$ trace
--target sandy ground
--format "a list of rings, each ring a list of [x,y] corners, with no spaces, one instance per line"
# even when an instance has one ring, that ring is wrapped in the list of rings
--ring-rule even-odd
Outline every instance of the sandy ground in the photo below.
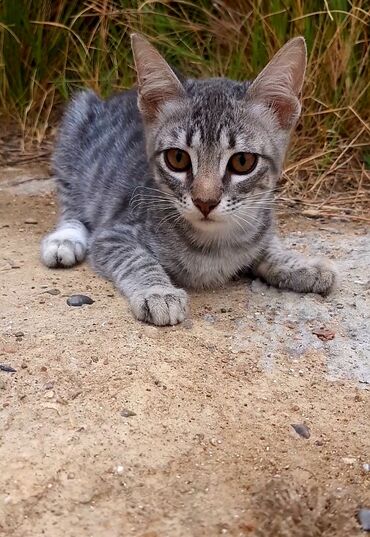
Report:
[[[337,260],[342,276],[341,286],[330,298],[276,291],[257,281],[240,281],[214,292],[191,295],[191,319],[180,327],[159,329],[135,322],[124,300],[109,283],[94,275],[86,264],[71,270],[47,270],[38,261],[39,240],[56,219],[56,204],[41,171],[34,182],[17,170],[8,170],[0,180],[0,363],[12,366],[16,373],[0,372],[0,535],[16,537],[212,537],[217,535],[276,537],[356,536],[363,534],[355,517],[359,507],[370,507],[370,329],[370,230],[362,226],[285,216],[280,227],[288,243],[299,250],[325,254]],[[79,309],[67,306],[66,300],[73,293],[85,293],[96,301]],[[305,425],[311,433],[308,439],[296,433],[291,424]]]

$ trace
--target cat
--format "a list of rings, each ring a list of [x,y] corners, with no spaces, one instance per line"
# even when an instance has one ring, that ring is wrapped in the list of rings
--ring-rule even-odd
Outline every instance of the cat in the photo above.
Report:
[[[72,100],[62,122],[53,160],[60,205],[60,220],[55,230],[42,240],[41,259],[49,267],[70,267],[82,261],[88,252],[91,265],[98,273],[111,280],[126,297],[136,318],[157,325],[174,325],[184,320],[187,314],[187,294],[181,287],[200,289],[220,286],[241,272],[248,270],[271,285],[299,292],[327,295],[336,284],[336,271],[328,261],[318,258],[310,258],[286,249],[277,235],[274,220],[274,190],[281,171],[290,136],[301,111],[300,97],[306,65],[306,47],[303,37],[295,37],[283,46],[253,82],[237,82],[222,78],[201,80],[181,79],[144,37],[135,33],[131,39],[139,89],[132,89],[103,101],[90,91],[83,91]]]

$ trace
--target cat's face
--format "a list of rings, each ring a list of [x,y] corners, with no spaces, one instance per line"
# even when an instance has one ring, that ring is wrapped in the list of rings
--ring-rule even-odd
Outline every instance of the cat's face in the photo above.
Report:
[[[291,130],[300,114],[299,94],[302,84],[305,65],[305,48],[303,39],[293,40],[281,50],[253,83],[238,83],[223,79],[200,81],[191,80],[181,83],[157,51],[142,38],[135,35],[133,45],[139,81],[139,106],[142,112],[146,130],[148,156],[157,182],[164,194],[176,207],[178,212],[196,228],[213,231],[218,228],[234,227],[242,229],[257,228],[263,212],[271,210],[271,195],[280,172]]]

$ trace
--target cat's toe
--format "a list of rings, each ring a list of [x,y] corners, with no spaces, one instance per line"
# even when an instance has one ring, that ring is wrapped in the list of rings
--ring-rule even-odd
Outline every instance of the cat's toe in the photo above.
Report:
[[[49,267],[70,267],[80,262],[84,259],[86,253],[86,249],[84,244],[78,241],[51,239],[46,238],[42,244],[41,249],[41,257],[44,264]]]
[[[182,322],[185,318],[187,310],[187,296],[184,290],[173,288],[153,288],[131,300],[131,306],[136,317],[140,320],[159,326],[174,325]]]

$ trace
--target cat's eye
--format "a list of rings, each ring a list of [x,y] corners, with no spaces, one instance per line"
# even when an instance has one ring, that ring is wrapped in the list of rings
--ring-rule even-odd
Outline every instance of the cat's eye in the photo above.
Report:
[[[235,154],[230,158],[227,166],[229,171],[234,174],[240,175],[247,174],[251,173],[257,165],[258,158],[256,154],[244,152],[240,152]]]
[[[186,151],[176,148],[172,148],[164,151],[164,156],[166,164],[172,171],[179,172],[184,172],[189,170],[191,166],[191,160],[189,155]]]

